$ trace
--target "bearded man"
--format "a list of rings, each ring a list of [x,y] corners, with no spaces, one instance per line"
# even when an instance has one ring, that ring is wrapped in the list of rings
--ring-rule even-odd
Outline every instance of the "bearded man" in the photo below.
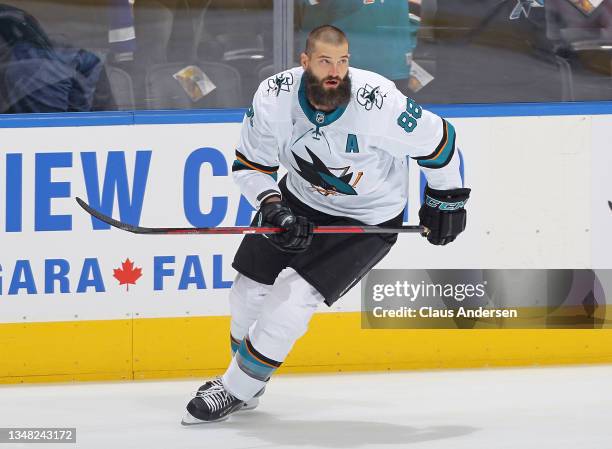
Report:
[[[393,82],[375,73],[349,67],[349,47],[345,34],[336,27],[325,25],[310,31],[300,66],[280,73],[262,82],[244,119],[232,175],[247,199],[257,210],[253,225],[285,228],[281,234],[245,236],[234,258],[233,266],[238,273],[230,293],[231,320],[230,340],[233,357],[224,375],[203,384],[188,405],[183,425],[220,421],[237,411],[256,407],[268,381],[287,356],[296,340],[306,332],[311,317],[321,303],[330,306],[348,291],[387,254],[397,239],[397,234],[318,234],[313,237],[313,226],[338,225],[379,225],[385,227],[401,227],[407,199],[407,155],[416,160],[427,178],[424,201],[418,215],[428,241],[438,246],[451,242],[465,229],[466,217],[464,206],[471,190],[462,188],[454,127],[445,120],[426,110],[397,90]],[[276,174],[281,164],[288,174],[277,183]]]

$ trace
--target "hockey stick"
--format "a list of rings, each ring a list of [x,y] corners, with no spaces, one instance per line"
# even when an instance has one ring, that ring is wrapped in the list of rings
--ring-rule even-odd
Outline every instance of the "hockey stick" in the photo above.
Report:
[[[205,227],[201,228],[193,227],[182,228],[178,227],[171,228],[155,227],[156,228],[136,226],[116,220],[94,209],[77,196],[76,201],[81,207],[92,216],[112,226],[122,230],[138,234],[159,234],[163,235],[178,234],[271,234],[283,232],[285,229],[270,227]],[[350,234],[373,233],[421,233],[425,230],[422,226],[416,225],[396,227],[383,227],[368,225],[362,225],[360,226],[315,226],[314,231],[315,234]]]

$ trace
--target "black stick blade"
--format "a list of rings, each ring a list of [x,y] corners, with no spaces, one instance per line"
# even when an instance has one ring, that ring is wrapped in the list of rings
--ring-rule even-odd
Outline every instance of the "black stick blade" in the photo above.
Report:
[[[77,203],[88,213],[99,220],[119,229],[130,232],[137,233],[142,233],[142,228],[137,227],[126,223],[121,222],[112,218],[112,217],[106,215],[93,208],[80,198],[76,197]]]

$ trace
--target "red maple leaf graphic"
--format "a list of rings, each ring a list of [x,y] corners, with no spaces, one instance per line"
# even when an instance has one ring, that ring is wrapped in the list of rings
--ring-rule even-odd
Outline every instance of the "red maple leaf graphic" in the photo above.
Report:
[[[114,269],[113,272],[114,272],[113,276],[119,281],[119,285],[126,284],[126,290],[129,291],[129,284],[135,285],[136,281],[142,276],[142,268],[135,268],[133,262],[127,258],[121,265],[121,269]]]

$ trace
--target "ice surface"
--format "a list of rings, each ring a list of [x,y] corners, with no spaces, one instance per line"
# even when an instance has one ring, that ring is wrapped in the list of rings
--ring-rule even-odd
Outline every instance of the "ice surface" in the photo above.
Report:
[[[403,372],[367,374],[297,375],[276,376],[270,383],[258,409],[233,415],[223,423],[185,427],[179,424],[190,395],[202,382],[198,380],[0,386],[0,427],[77,427],[77,444],[46,444],[40,447],[97,448],[113,449],[134,448],[154,449],[189,448],[356,448],[360,449],[405,447],[409,448],[496,449],[511,448],[564,449],[612,447],[612,366]],[[38,444],[6,444],[7,449],[13,447],[36,448]]]

